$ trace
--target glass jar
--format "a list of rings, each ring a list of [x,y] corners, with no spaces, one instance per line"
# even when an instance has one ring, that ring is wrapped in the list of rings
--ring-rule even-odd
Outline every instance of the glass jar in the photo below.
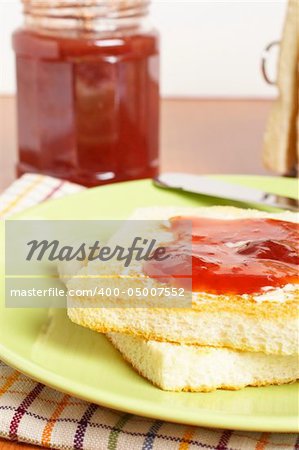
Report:
[[[159,53],[157,33],[149,27],[147,20],[148,0],[23,0],[26,25],[13,34],[13,46],[16,54],[18,105],[19,162],[17,168],[19,175],[28,172],[37,172],[66,179],[88,186],[93,186],[109,182],[152,177],[157,174],[158,166],[159,82]]]

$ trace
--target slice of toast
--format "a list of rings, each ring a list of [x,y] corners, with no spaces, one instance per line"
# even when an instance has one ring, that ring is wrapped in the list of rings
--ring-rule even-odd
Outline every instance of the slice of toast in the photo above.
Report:
[[[68,297],[68,312],[70,319],[76,323],[103,333],[112,332],[129,334],[153,340],[219,347],[229,347],[237,350],[273,354],[291,355],[298,353],[298,292],[298,285],[288,285],[273,290],[269,286],[265,293],[257,295],[216,295],[203,292],[192,293],[192,307],[182,308],[151,307],[151,298],[147,299],[147,307],[127,307],[125,294],[111,300],[110,307],[98,307],[103,299],[72,295]],[[73,278],[68,283],[68,289],[75,293],[77,289],[92,291],[99,286],[103,288],[121,286],[121,292],[130,287],[139,287],[160,285],[158,281],[137,277],[142,271],[141,263],[136,261],[124,271],[119,261],[106,263],[93,261],[78,272],[79,278]],[[260,218],[264,217],[296,222],[297,214],[288,212],[272,214],[265,212],[228,207],[216,207],[194,208],[157,207],[137,210],[130,219],[144,220],[146,237],[157,236],[157,230],[150,220],[154,219],[163,221],[177,215],[185,216],[218,218],[230,220],[240,218]],[[136,231],[130,221],[112,238],[111,242],[131,242]],[[167,237],[172,240],[167,231],[163,236],[162,243]],[[106,278],[96,278],[102,274],[109,274]],[[125,273],[126,277],[121,276]]]
[[[279,93],[268,120],[264,138],[264,146],[263,159],[266,166],[274,171],[284,175],[293,174],[298,169],[299,153],[297,129],[296,125],[299,113],[298,106],[298,91],[299,87],[298,74],[299,44],[299,4],[298,0],[289,0],[285,24],[282,39],[280,45],[280,52],[278,68],[278,78],[277,82]]]
[[[138,337],[116,333],[109,333],[107,336],[112,343],[120,352],[125,360],[131,364],[135,370],[162,390],[176,391],[208,392],[217,389],[226,389],[237,390],[249,386],[259,386],[289,383],[299,378],[299,367],[297,355],[288,356],[274,355],[267,355],[256,352],[241,352],[225,348],[202,347],[193,345],[175,344],[164,342],[148,341]]]

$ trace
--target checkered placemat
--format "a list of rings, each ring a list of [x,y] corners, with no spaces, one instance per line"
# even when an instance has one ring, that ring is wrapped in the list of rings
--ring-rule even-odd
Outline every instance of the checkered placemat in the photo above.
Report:
[[[299,450],[299,437],[295,434],[258,433],[224,430],[213,430],[201,427],[184,426],[122,413],[88,403],[49,388],[28,378],[0,362],[0,436],[8,439],[21,441],[57,449],[112,450],[189,450],[193,449],[228,450]],[[49,199],[56,198],[83,190],[81,186],[48,177],[27,174],[18,180],[0,196],[0,214],[2,218]]]

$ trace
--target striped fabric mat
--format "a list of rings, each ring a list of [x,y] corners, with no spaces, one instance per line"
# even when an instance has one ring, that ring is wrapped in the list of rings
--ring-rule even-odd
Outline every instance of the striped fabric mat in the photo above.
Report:
[[[57,449],[112,450],[175,450],[207,449],[217,450],[299,450],[299,436],[292,434],[258,433],[224,430],[213,430],[201,427],[184,426],[122,413],[88,403],[61,393],[35,382],[0,362],[0,436],[5,438]],[[37,175],[26,175],[17,181],[0,196],[0,216],[3,218],[44,201],[81,191],[82,187],[55,179]]]

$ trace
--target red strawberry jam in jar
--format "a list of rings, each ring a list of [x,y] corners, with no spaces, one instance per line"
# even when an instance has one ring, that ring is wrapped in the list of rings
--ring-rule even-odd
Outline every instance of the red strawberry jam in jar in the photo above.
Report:
[[[152,177],[156,175],[158,170],[159,75],[159,50],[157,33],[149,27],[147,17],[149,0],[23,0],[26,25],[13,34],[13,45],[16,55],[18,102],[18,130],[19,152],[18,174],[36,172],[58,177],[89,186],[111,182]]]

